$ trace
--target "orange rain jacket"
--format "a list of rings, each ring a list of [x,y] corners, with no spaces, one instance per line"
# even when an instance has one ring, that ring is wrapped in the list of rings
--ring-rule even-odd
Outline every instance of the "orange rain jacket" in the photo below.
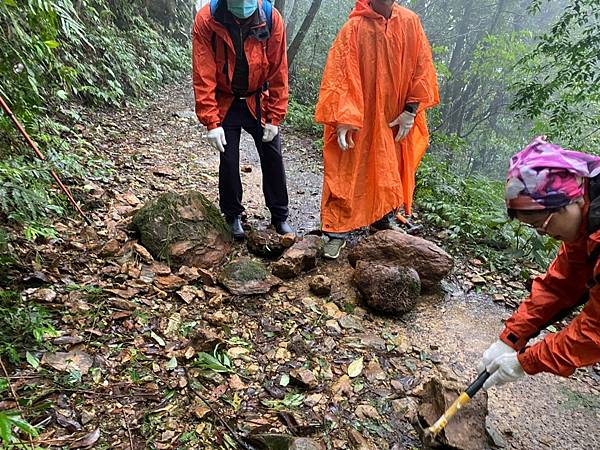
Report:
[[[403,204],[407,214],[411,212],[415,173],[428,145],[429,137],[424,110],[439,103],[437,80],[429,44],[417,15],[398,5],[393,6],[391,17],[387,20],[371,8],[367,0],[358,0],[348,20],[339,33],[329,53],[321,86],[315,117],[316,121],[325,125],[324,136],[324,181],[321,208],[322,230],[332,232],[346,232],[372,223]],[[398,128],[391,129],[388,124],[401,115],[406,103],[420,104],[413,128],[405,139],[398,143],[393,140]],[[336,129],[337,124],[350,125],[358,129],[354,134],[355,147],[344,152],[338,147]]]
[[[234,99],[231,85],[235,63],[235,51],[230,35],[225,26],[214,19],[211,14],[209,1],[196,15],[192,36],[193,83],[196,105],[196,113],[200,121],[211,131],[222,123]],[[244,46],[249,68],[248,90],[250,94],[259,91],[267,81],[269,89],[261,93],[261,120],[278,126],[285,116],[288,105],[288,73],[285,30],[282,18],[279,12],[273,7],[271,34],[268,40],[261,42],[251,36],[245,39]],[[256,117],[256,95],[248,95],[247,100],[249,110]]]
[[[531,375],[541,372],[548,372],[563,376],[570,376],[576,368],[590,365],[600,361],[600,285],[596,285],[589,291],[589,299],[580,314],[566,327],[558,332],[546,335],[543,340],[529,347],[525,347],[532,336],[553,322],[553,318],[577,305],[587,290],[586,285],[591,279],[600,276],[600,264],[598,259],[589,257],[600,243],[600,231],[596,231],[591,234],[587,233],[587,223],[583,223],[579,239],[571,243],[563,243],[556,257],[549,267],[546,274],[535,279],[531,294],[506,323],[500,339],[519,352],[518,358],[525,372]],[[585,199],[584,217],[588,217],[589,199]]]

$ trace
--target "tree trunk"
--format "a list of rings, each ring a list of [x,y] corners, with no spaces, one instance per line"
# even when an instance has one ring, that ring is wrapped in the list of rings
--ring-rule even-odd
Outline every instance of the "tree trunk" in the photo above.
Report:
[[[284,20],[284,24],[285,22],[285,12],[286,0],[275,0],[274,3],[274,7],[279,11],[281,15]]]
[[[306,35],[309,30],[312,23],[321,5],[322,0],[313,0],[310,7],[308,12],[302,23],[300,28],[296,36],[295,36],[288,49],[288,65],[292,66],[295,58]]]
[[[297,22],[298,18],[298,11],[300,3],[300,0],[292,0],[292,7],[287,19],[286,24],[287,24],[286,29],[286,42],[291,43],[294,37]]]

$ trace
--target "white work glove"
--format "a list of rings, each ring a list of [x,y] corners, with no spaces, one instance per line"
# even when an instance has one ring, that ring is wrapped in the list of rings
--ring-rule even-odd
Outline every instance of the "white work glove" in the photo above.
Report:
[[[498,340],[490,346],[484,353],[481,361],[478,366],[478,373],[482,373],[495,359],[504,354],[508,354],[517,353],[514,349],[502,341]]]
[[[263,135],[262,140],[264,142],[271,142],[277,135],[279,133],[278,126],[273,125],[267,123],[265,126]]]
[[[341,150],[344,151],[348,150],[348,148],[354,148],[353,133],[357,129],[349,125],[339,124],[336,129],[337,135],[338,144]]]
[[[483,389],[487,390],[493,386],[500,386],[517,380],[525,376],[525,373],[518,359],[517,354],[513,349],[513,353],[506,353],[499,356],[486,367],[486,369],[491,375],[483,385]]]
[[[413,126],[416,115],[407,111],[403,111],[396,119],[389,124],[390,129],[391,128],[398,125],[399,129],[395,139],[397,143],[406,137]]]
[[[227,145],[224,131],[222,127],[218,127],[208,131],[207,138],[210,144],[216,149],[217,148],[222,154],[225,150],[224,146]]]

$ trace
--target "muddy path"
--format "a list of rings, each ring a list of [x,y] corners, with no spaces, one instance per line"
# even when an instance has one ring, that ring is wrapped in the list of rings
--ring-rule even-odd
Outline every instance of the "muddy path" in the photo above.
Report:
[[[547,375],[540,375],[520,383],[493,390],[490,394],[490,423],[500,433],[508,448],[522,449],[549,448],[585,449],[600,448],[600,430],[597,426],[600,410],[599,385],[592,370],[580,370],[569,380]],[[458,374],[475,375],[474,369],[482,353],[497,336],[502,326],[502,321],[512,312],[503,306],[495,304],[487,296],[464,293],[455,283],[443,298],[431,298],[397,322],[391,319],[376,319],[385,329],[395,330],[400,325],[410,342],[417,342],[420,349],[434,348],[438,358]],[[301,233],[318,228],[322,165],[318,149],[312,139],[284,130],[284,150],[291,210],[290,221]],[[256,227],[268,222],[268,212],[265,208],[261,190],[260,165],[251,138],[245,133],[242,142],[242,164],[251,167],[251,172],[242,172],[245,202],[250,220]],[[202,160],[202,165],[191,165],[185,168],[187,174],[208,167],[215,172],[219,157],[201,141],[198,127],[192,121],[186,122],[187,135],[171,128],[156,130],[156,135],[164,133],[178,142],[186,142],[185,149]],[[168,94],[168,103],[161,110],[163,120],[179,111],[192,111],[192,97],[184,88]],[[348,270],[348,264],[342,256],[338,262],[322,264],[321,271],[335,279]],[[210,192],[214,192],[215,182],[210,186],[202,186]],[[197,188],[193,180],[188,187]]]
[[[378,316],[363,308],[351,284],[352,270],[344,254],[336,261],[322,261],[316,270],[284,284],[269,295],[251,298],[232,297],[217,287],[202,287],[202,300],[183,302],[176,294],[145,285],[138,273],[153,268],[136,257],[110,258],[99,256],[98,249],[110,238],[125,246],[135,238],[126,229],[134,208],[165,191],[199,190],[217,203],[218,153],[203,141],[202,131],[193,114],[193,98],[187,86],[169,89],[144,106],[90,115],[82,133],[113,166],[111,177],[95,180],[103,191],[93,212],[95,231],[68,224],[60,228],[63,240],[41,250],[53,267],[51,287],[58,295],[55,307],[63,313],[62,333],[86,337],[74,348],[94,355],[94,382],[84,379],[86,389],[72,389],[60,397],[63,412],[79,420],[86,415],[86,430],[101,429],[100,448],[231,448],[220,421],[189,390],[192,356],[186,356],[192,333],[200,330],[202,340],[217,335],[233,361],[234,374],[214,374],[200,386],[218,414],[241,432],[253,430],[308,434],[335,449],[418,449],[422,446],[409,422],[413,388],[443,367],[465,380],[473,377],[481,354],[496,338],[509,311],[483,294],[464,292],[458,276],[466,267],[459,259],[455,272],[438,295],[424,297],[415,310],[398,319]],[[489,425],[506,449],[600,449],[598,380],[594,370],[580,370],[569,380],[543,375],[490,392]],[[291,204],[290,223],[302,234],[318,228],[322,165],[313,139],[284,129],[284,153]],[[242,136],[242,177],[248,224],[263,229],[270,223],[262,195],[260,165],[250,137]],[[282,381],[291,370],[307,369],[316,379],[310,390],[300,390]],[[310,294],[308,282],[317,272],[332,278],[332,295],[323,299]],[[87,291],[65,290],[67,281],[73,286],[96,286],[127,298],[91,299]],[[350,380],[346,374],[350,363],[364,359],[364,372]],[[58,425],[48,432],[47,441],[67,434]],[[37,389],[55,382],[49,378],[35,385]],[[238,244],[234,254],[246,254],[245,246]],[[30,374],[25,370],[15,370],[16,378]],[[116,305],[125,311],[113,311],[105,305]],[[33,382],[24,377],[21,388]]]

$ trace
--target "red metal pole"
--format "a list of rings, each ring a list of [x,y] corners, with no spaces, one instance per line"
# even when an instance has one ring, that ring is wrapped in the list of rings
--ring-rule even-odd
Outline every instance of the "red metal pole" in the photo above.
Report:
[[[36,145],[5,102],[0,94],[0,104],[13,123],[29,145],[35,152],[39,159],[46,161],[45,157],[39,150]],[[51,175],[65,194],[72,205],[88,225],[92,225],[91,220],[84,213],[76,202],[68,188],[63,183],[58,176],[53,170],[49,170]]]

